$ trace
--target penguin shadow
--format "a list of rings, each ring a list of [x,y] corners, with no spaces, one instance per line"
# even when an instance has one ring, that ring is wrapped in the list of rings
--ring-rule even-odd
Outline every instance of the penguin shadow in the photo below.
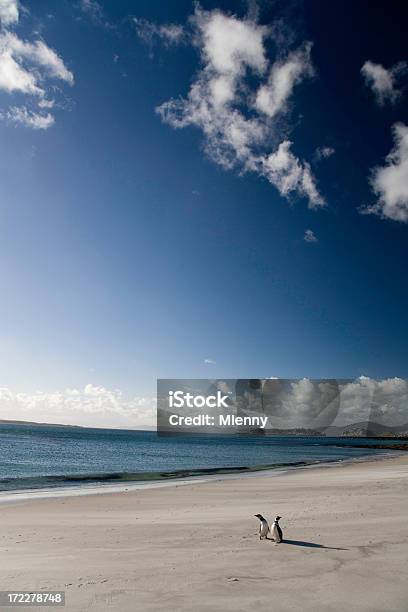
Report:
[[[294,540],[286,539],[286,538],[280,543],[283,544],[287,544],[295,546],[305,547],[309,548],[322,549],[336,550],[340,551],[349,550],[348,548],[334,547],[326,546],[324,545],[306,541]]]

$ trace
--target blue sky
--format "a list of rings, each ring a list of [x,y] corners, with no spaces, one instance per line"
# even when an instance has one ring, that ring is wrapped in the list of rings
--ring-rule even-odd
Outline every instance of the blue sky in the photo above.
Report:
[[[197,9],[192,2],[21,2],[0,0],[0,141],[1,145],[0,268],[3,298],[0,303],[0,363],[3,415],[62,420],[67,391],[95,412],[95,424],[129,424],[133,408],[148,413],[157,378],[258,377],[408,377],[407,268],[408,207],[407,46],[400,24],[407,16],[399,2],[367,6],[363,3],[202,3]],[[79,407],[65,420],[83,422]],[[108,406],[106,421],[95,406]]]

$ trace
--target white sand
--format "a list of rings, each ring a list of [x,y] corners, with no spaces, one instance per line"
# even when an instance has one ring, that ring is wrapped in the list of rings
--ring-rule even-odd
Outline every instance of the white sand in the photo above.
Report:
[[[279,476],[260,476],[107,494],[29,500],[0,506],[0,590],[66,590],[67,610],[98,610],[139,611],[162,610],[227,611],[231,610],[306,611],[408,611],[408,456],[336,467],[299,470]],[[257,539],[257,520],[253,515],[259,512],[270,518],[279,512],[286,542],[278,545]]]

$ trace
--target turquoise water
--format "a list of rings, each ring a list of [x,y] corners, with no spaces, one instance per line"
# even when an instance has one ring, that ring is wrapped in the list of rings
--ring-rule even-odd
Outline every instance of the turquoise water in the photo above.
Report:
[[[98,483],[161,479],[221,472],[249,470],[341,460],[381,454],[388,451],[363,448],[356,448],[356,444],[379,444],[379,439],[355,439],[308,437],[208,436],[159,437],[155,432],[22,425],[0,424],[0,491]]]

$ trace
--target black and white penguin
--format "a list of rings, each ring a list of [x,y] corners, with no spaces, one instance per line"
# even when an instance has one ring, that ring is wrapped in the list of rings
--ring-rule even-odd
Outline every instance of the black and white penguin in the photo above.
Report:
[[[282,542],[283,538],[283,533],[281,528],[279,524],[279,520],[283,517],[277,516],[274,521],[272,527],[271,532],[272,538],[276,541],[274,542],[278,543]]]
[[[259,538],[260,540],[264,538],[267,539],[267,536],[270,531],[269,525],[266,519],[260,514],[253,515],[258,518],[260,522],[259,529]]]

